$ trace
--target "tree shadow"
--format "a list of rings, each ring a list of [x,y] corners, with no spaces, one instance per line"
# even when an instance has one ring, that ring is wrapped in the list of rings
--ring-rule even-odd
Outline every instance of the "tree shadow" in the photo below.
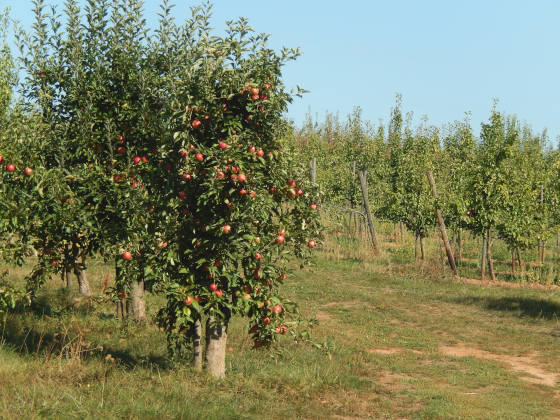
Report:
[[[532,318],[555,319],[560,319],[560,303],[548,299],[524,297],[490,297],[468,296],[469,297],[454,298],[452,302],[468,305],[476,305],[489,310],[508,312],[516,312],[521,316],[527,316]]]
[[[154,366],[161,370],[169,370],[174,366],[169,357],[154,353],[143,355],[137,354],[128,349],[102,345],[90,335],[82,336],[79,331],[67,329],[63,330],[50,325],[43,329],[37,326],[38,317],[31,311],[25,318],[18,314],[7,318],[5,322],[0,326],[0,345],[5,345],[13,351],[23,356],[41,357],[46,359],[57,358],[70,359],[74,357],[79,357],[83,360],[104,360],[109,355],[120,366],[128,370],[140,367]]]

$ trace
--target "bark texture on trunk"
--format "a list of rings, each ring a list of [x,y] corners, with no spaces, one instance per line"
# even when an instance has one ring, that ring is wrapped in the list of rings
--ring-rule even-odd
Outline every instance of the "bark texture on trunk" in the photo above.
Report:
[[[207,321],[206,330],[206,369],[211,376],[221,379],[225,377],[225,360],[227,341],[227,333],[229,321],[229,317],[221,321],[216,321],[214,317],[209,317]]]
[[[415,236],[415,251],[414,253],[415,257],[415,261],[419,260],[418,259],[418,236]]]
[[[78,287],[80,293],[86,296],[91,296],[91,290],[89,284],[87,280],[85,267],[86,261],[86,257],[82,255],[81,264],[77,264],[77,256],[75,253],[76,257],[75,261],[74,270],[75,274],[78,280]]]
[[[131,307],[132,317],[134,321],[139,322],[144,322],[146,319],[146,303],[144,298],[145,290],[144,285],[144,281],[143,280],[136,282],[132,285],[131,296]]]
[[[203,356],[202,358],[203,352],[201,339],[202,333],[202,322],[200,317],[198,317],[195,322],[193,326],[191,331],[193,336],[193,366],[196,371],[201,371],[203,366]]]
[[[420,244],[421,256],[421,260],[424,261],[425,259],[424,241],[424,237],[422,236],[420,236]]]

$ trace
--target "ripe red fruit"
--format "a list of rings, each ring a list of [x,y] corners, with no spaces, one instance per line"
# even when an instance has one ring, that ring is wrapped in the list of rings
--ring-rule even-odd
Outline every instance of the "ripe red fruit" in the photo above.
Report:
[[[192,304],[193,300],[194,299],[190,296],[186,296],[188,297],[184,300],[184,304],[188,306]]]
[[[219,147],[220,149],[224,149],[230,147],[230,146],[223,142],[219,142]]]
[[[117,149],[117,153],[121,155],[125,155],[126,153],[126,148],[123,146],[119,146]]]
[[[214,292],[214,291],[218,290],[218,286],[214,283],[212,283],[209,285],[209,289]]]
[[[24,174],[27,176],[31,176],[33,171],[32,170],[31,168],[27,168],[24,170]]]
[[[257,156],[261,157],[264,156],[264,151],[261,149],[260,149],[256,152]]]
[[[141,161],[141,157],[137,156],[136,155],[133,159],[134,164],[139,164]]]
[[[186,199],[186,193],[184,191],[180,191],[178,194],[179,199],[184,200]]]
[[[281,328],[280,326],[276,326],[275,329],[276,333],[279,334],[281,333]]]
[[[283,310],[281,306],[279,305],[274,305],[273,309],[272,307],[272,312],[276,314],[280,314],[282,311]]]
[[[317,204],[312,203],[309,207],[313,210],[317,210],[318,207]]]
[[[247,178],[246,177],[244,174],[241,174],[237,175],[237,180],[240,182],[245,182]]]
[[[253,100],[257,100],[259,99],[259,95],[252,95],[251,98]]]
[[[4,161],[4,157],[2,156],[0,156],[0,163],[3,163]]]
[[[288,331],[288,327],[284,325],[283,324],[280,328],[280,334],[284,334]]]
[[[130,260],[132,258],[132,254],[128,251],[124,251],[126,252],[123,252],[122,257],[124,260]]]
[[[183,180],[188,181],[192,178],[190,174],[183,173],[182,176]]]
[[[219,290],[217,290],[213,293],[215,293],[217,297],[221,297],[223,296],[223,292],[220,288]]]
[[[15,170],[15,165],[11,164],[7,164],[9,165],[6,165],[6,170],[9,172],[14,172]]]
[[[256,261],[257,260],[261,260],[262,258],[262,254],[257,252],[255,256]]]
[[[200,120],[196,119],[194,121],[193,119],[192,126],[194,128],[199,128],[201,126],[202,122]]]
[[[285,273],[281,274],[278,278],[278,281],[284,281],[286,278],[287,277]]]
[[[204,160],[204,156],[200,153],[196,153],[198,154],[195,154],[195,159],[199,161],[203,161]]]
[[[118,139],[120,143],[124,143],[124,139],[125,140],[123,135],[120,135],[119,134]]]
[[[290,187],[294,188],[296,187],[296,183],[295,180],[291,179],[290,178],[287,182],[287,183]]]
[[[257,88],[251,88],[250,91],[251,95],[258,95],[259,93],[259,89]]]
[[[291,197],[289,198],[295,199],[297,195],[297,191],[296,193],[295,189],[291,188],[287,190],[287,194]]]
[[[269,317],[265,317],[262,322],[264,323],[262,324],[269,325],[271,321]]]
[[[275,242],[278,244],[283,244],[285,241],[285,237],[283,235],[280,235],[276,236]]]
[[[256,148],[253,146],[249,146],[248,148],[248,152],[253,153],[257,152],[256,151]]]
[[[239,189],[239,194],[241,195],[245,195],[247,194],[247,190],[245,189],[241,189],[240,191]]]
[[[184,150],[181,150],[180,152],[180,156],[182,157],[186,157],[188,155],[188,151]]]
[[[135,182],[134,181],[131,185],[132,188],[137,188],[138,184]]]
[[[316,244],[314,240],[310,240],[307,245],[308,245],[309,248],[313,248],[317,245]]]
[[[250,197],[253,198],[256,196],[256,192],[252,190],[251,192],[250,190]]]
[[[299,190],[298,188],[297,193],[299,196],[303,195],[303,192],[300,188]]]
[[[231,231],[231,227],[230,225],[227,225],[223,226],[222,230],[224,234],[229,234]]]

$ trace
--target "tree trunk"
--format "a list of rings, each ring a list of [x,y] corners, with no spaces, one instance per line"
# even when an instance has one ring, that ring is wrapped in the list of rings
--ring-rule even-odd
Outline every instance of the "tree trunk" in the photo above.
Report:
[[[229,321],[229,316],[227,316],[225,320],[216,322],[214,317],[209,317],[207,321],[206,330],[206,368],[209,374],[214,377],[220,379],[225,377],[225,360],[227,340],[227,332]]]
[[[63,269],[61,274],[62,280],[65,284],[65,287],[70,290],[71,288],[71,276],[72,272],[69,268],[65,266]]]
[[[488,229],[487,236],[487,257],[489,272],[491,279],[492,282],[496,281],[496,280],[493,263],[492,258],[492,240],[491,233],[490,229]]]
[[[194,325],[191,328],[191,333],[193,337],[193,366],[196,371],[202,371],[202,345],[201,341],[202,331],[202,324],[201,319],[199,316],[195,321]]]
[[[310,180],[312,184],[316,183],[317,163],[317,161],[315,157],[310,161]]]
[[[483,234],[482,239],[482,243],[481,262],[480,266],[481,272],[481,281],[485,282],[486,257],[487,249],[487,241],[486,234]]]
[[[379,255],[379,247],[374,226],[373,219],[370,211],[369,204],[367,182],[367,172],[365,170],[357,172],[359,178],[362,195],[363,204],[367,219],[368,223],[371,242],[375,255]]]
[[[400,240],[402,241],[404,238],[404,227],[403,222],[401,222],[399,223],[400,229]]]
[[[516,248],[516,253],[518,264],[519,267],[522,272],[523,270],[523,268],[521,258],[520,252],[519,248]]]
[[[415,263],[418,259],[418,236],[415,236],[415,254],[414,252],[415,258]]]
[[[78,280],[78,286],[80,294],[87,296],[91,296],[91,290],[89,284],[87,280],[85,267],[86,265],[86,256],[82,254],[81,260],[81,264],[78,263],[79,249],[76,244],[72,244],[72,255],[74,267],[74,272]]]
[[[460,229],[458,230],[457,239],[457,245],[458,247],[457,258],[459,262],[462,260],[462,230]]]
[[[511,252],[511,270],[512,274],[515,274],[516,270],[516,264],[515,253],[515,249],[512,249]]]
[[[420,239],[420,244],[421,256],[421,260],[424,261],[425,259],[424,242],[424,238],[421,234]]]
[[[437,193],[434,179],[431,171],[427,171],[427,177],[430,185],[433,198],[436,200],[435,207],[436,214],[441,234],[449,264],[454,276],[458,276],[455,259],[452,252],[448,239],[446,230],[443,218],[440,210],[437,203]],[[422,259],[424,259],[424,255],[422,238],[421,236]]]
[[[146,319],[146,303],[144,297],[145,292],[144,285],[144,281],[133,282],[131,293],[131,305],[132,319],[137,322],[144,322]]]

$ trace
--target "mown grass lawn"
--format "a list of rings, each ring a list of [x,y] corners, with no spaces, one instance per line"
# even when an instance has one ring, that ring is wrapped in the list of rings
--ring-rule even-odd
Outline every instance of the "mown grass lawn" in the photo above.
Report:
[[[191,370],[188,366],[168,360],[164,335],[153,325],[123,325],[114,318],[112,304],[89,304],[60,289],[61,283],[47,284],[41,304],[31,313],[10,315],[2,329],[3,345],[0,350],[0,418],[86,418],[223,419],[236,418],[273,419],[382,418],[447,419],[560,419],[560,292],[556,289],[485,287],[457,282],[432,267],[430,260],[423,264],[389,265],[390,256],[364,262],[325,250],[318,254],[314,268],[296,272],[287,283],[287,294],[298,302],[305,316],[316,316],[319,322],[312,332],[315,345],[291,342],[287,336],[272,350],[253,350],[246,334],[247,324],[238,318],[231,325],[226,380],[221,383]],[[98,262],[88,269],[94,291],[99,293],[109,268]],[[152,315],[162,302],[151,295],[148,302]]]

